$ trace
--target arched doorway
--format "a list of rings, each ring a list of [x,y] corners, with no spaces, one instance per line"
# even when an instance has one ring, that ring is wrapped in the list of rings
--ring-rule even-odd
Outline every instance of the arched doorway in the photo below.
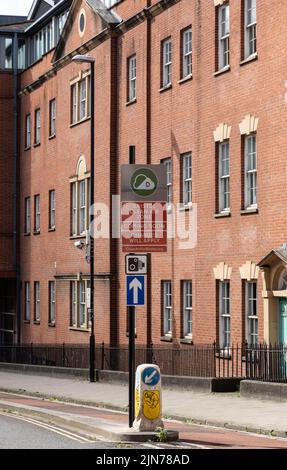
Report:
[[[263,290],[262,294],[263,300],[264,328],[264,339],[267,344],[287,344],[287,251],[286,246],[273,250],[258,263],[263,276]]]

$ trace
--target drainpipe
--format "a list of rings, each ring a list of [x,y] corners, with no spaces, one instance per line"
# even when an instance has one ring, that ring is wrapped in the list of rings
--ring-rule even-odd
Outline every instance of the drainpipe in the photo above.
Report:
[[[20,345],[21,337],[21,299],[20,270],[18,256],[18,182],[18,34],[15,32],[13,39],[13,113],[13,270],[16,271],[16,343]]]

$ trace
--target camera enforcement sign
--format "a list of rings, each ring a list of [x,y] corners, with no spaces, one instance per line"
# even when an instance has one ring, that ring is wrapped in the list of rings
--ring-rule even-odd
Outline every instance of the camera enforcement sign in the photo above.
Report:
[[[126,274],[129,275],[133,274],[136,275],[140,274],[143,275],[147,274],[147,255],[142,254],[144,255],[126,255],[125,259],[126,261]]]
[[[122,200],[121,216],[122,247],[124,252],[142,253],[143,252],[165,252],[167,243],[167,226],[166,203],[167,198],[166,179],[166,169],[164,165],[131,165],[122,165],[121,170],[121,202]]]

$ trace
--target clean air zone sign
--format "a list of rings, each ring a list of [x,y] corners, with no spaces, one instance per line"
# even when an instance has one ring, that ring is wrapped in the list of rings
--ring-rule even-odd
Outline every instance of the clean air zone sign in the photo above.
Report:
[[[144,252],[162,252],[166,251],[167,237],[167,228],[166,205],[167,194],[166,183],[166,169],[164,165],[122,165],[121,170],[121,190],[122,212],[121,217],[122,243],[123,251],[135,253]]]
[[[158,186],[158,181],[156,173],[148,168],[146,169],[140,168],[132,174],[131,182],[131,186],[132,190],[137,196],[145,198],[151,196],[156,193]]]

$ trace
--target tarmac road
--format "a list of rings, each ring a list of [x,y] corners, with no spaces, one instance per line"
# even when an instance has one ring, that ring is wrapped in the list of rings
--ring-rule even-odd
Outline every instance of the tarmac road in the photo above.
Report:
[[[102,448],[109,449],[115,448],[115,444],[100,441],[96,442],[89,442],[79,436],[70,434],[63,430],[57,427],[53,428],[42,424],[35,424],[35,422],[11,415],[2,413],[0,411],[0,449],[104,449]]]

